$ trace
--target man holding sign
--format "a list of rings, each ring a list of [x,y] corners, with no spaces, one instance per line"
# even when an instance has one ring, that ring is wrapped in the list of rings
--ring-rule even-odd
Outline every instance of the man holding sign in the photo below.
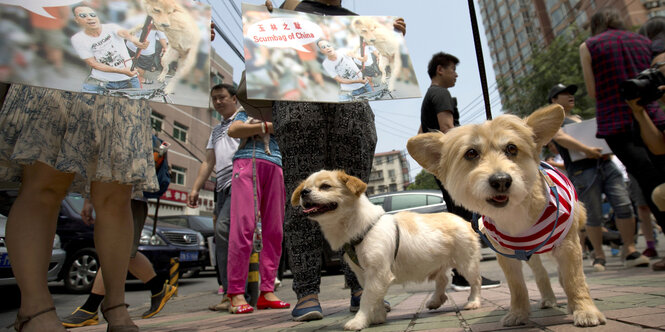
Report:
[[[131,58],[125,45],[125,40],[130,41],[139,48],[144,49],[149,45],[148,41],[141,42],[136,36],[131,35],[129,31],[122,29],[118,24],[101,24],[98,16],[92,8],[81,5],[73,8],[76,23],[84,30],[72,36],[71,41],[80,58],[84,60],[92,69],[91,74],[83,84],[83,92],[101,93],[108,89],[139,88],[140,84],[137,76],[138,72],[131,69]]]

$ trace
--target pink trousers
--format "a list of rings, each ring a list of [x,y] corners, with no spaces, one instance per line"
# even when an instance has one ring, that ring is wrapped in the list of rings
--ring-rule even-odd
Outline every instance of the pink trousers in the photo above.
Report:
[[[253,246],[253,235],[256,227],[252,173],[252,159],[236,159],[233,163],[233,174],[231,192],[230,226],[227,271],[228,277],[228,288],[227,293],[231,295],[244,293],[246,281],[248,276],[249,261]],[[256,159],[257,188],[258,204],[262,221],[263,248],[259,256],[260,292],[274,292],[274,283],[281,256],[285,202],[285,193],[282,168],[274,163],[261,159]]]

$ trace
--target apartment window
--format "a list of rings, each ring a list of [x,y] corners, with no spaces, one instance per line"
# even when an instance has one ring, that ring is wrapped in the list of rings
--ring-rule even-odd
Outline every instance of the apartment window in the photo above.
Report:
[[[173,137],[183,142],[187,142],[187,135],[188,127],[180,123],[176,122],[174,122],[173,133]]]
[[[388,173],[389,178],[395,178],[395,170],[389,170]]]
[[[157,132],[161,132],[162,131],[164,116],[152,110],[151,115],[151,125],[153,129]]]
[[[396,184],[390,184],[389,187],[389,191],[397,191],[397,187]]]
[[[171,165],[171,183],[181,185],[185,186],[186,169],[182,167],[174,165]]]
[[[377,157],[374,159],[374,163],[377,165],[379,165],[383,164],[383,158],[381,157]]]
[[[367,195],[370,196],[374,194],[375,190],[373,186],[368,186],[366,192]],[[379,205],[381,204],[376,204]]]
[[[383,171],[381,170],[377,170],[379,171],[372,171],[370,175],[370,181],[377,180],[382,180],[383,178]]]

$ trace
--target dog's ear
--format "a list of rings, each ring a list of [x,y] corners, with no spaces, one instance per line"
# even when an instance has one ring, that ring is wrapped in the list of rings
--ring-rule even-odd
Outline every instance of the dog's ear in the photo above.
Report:
[[[291,198],[291,202],[292,206],[296,206],[300,205],[300,196],[302,191],[304,187],[305,182],[304,179],[294,191]]]
[[[526,122],[529,127],[531,127],[536,136],[535,140],[538,146],[544,146],[550,141],[560,128],[564,120],[565,114],[562,106],[557,104],[553,104],[541,108],[535,111],[529,116],[526,118]]]
[[[415,161],[432,174],[438,174],[438,169],[442,156],[442,152],[443,144],[442,139],[445,135],[440,132],[432,132],[430,133],[420,134],[409,139],[407,143],[407,149],[409,153]]]
[[[366,191],[367,185],[363,181],[356,177],[347,174],[343,171],[339,171],[338,177],[345,185],[355,196],[359,197]]]

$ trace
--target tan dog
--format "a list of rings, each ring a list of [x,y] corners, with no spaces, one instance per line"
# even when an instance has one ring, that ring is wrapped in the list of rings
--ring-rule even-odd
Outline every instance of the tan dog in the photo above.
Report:
[[[421,282],[428,279],[436,282],[436,290],[427,304],[428,309],[437,309],[448,299],[445,293],[451,268],[455,267],[470,283],[471,289],[465,309],[480,308],[479,240],[467,221],[451,213],[422,214],[403,212],[394,215],[386,214],[382,207],[372,204],[364,193],[367,185],[359,179],[343,172],[322,170],[311,175],[293,192],[291,201],[294,206],[300,205],[311,219],[319,223],[322,232],[334,251],[344,247],[346,252],[344,256],[364,289],[358,314],[343,327],[348,330],[359,330],[367,327],[372,323],[383,323],[386,319],[386,311],[383,304],[384,297],[391,283]],[[351,253],[347,250],[351,245],[354,249]]]
[[[382,84],[388,83],[388,89],[393,92],[395,83],[402,69],[402,62],[400,52],[400,44],[395,36],[395,32],[380,24],[373,17],[358,17],[353,20],[351,25],[356,34],[362,37],[364,41],[371,45],[375,46],[380,55],[378,62],[378,66],[382,74]],[[388,80],[386,69],[389,65],[391,69],[390,79]]]
[[[177,71],[164,90],[166,94],[174,93],[175,85],[184,77],[190,74],[196,63],[196,58],[200,41],[200,33],[196,22],[189,12],[184,8],[175,0],[143,0],[143,5],[147,14],[153,18],[153,24],[157,30],[164,32],[168,40],[168,47],[161,60],[161,65],[164,67],[157,79],[160,82],[165,82],[171,63],[177,62]]]
[[[551,201],[546,177],[539,171],[539,152],[560,128],[565,114],[559,105],[552,105],[536,111],[524,121],[513,115],[503,115],[485,123],[454,128],[447,133],[427,133],[411,138],[407,145],[408,151],[417,162],[440,179],[455,201],[470,210],[480,212],[494,224],[482,230],[486,235],[493,229],[509,236],[517,237],[530,231]],[[557,261],[559,268],[559,279],[568,298],[568,309],[573,315],[574,324],[578,326],[595,326],[606,322],[605,318],[592,301],[584,276],[582,264],[582,252],[577,231],[586,223],[586,212],[582,204],[576,201],[576,194],[572,189],[572,212],[567,224],[568,230],[550,252]],[[529,299],[521,268],[521,261],[497,254],[498,261],[506,277],[511,293],[511,307],[509,313],[502,318],[503,326],[513,326],[527,323],[530,313]],[[547,274],[537,253],[528,262],[534,273],[541,296],[541,308],[552,307],[557,303]],[[506,248],[506,243],[500,244],[492,237],[488,236],[498,251],[513,255],[514,250]],[[559,192],[561,207],[566,205],[564,192]],[[558,215],[562,226],[566,221],[563,215]],[[520,245],[519,239],[514,239]]]

